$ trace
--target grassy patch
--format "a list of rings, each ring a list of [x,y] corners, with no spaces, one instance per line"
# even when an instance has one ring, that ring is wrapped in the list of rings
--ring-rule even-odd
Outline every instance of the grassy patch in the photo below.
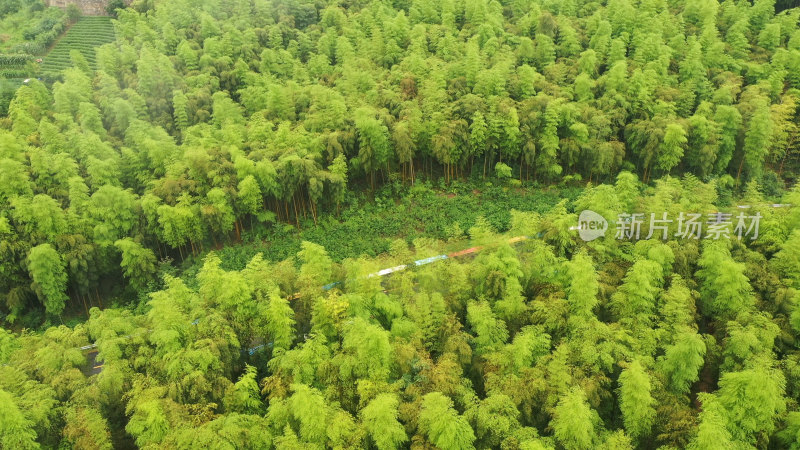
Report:
[[[264,228],[257,227],[243,236],[243,242],[225,246],[217,252],[227,270],[241,270],[256,253],[262,253],[268,260],[279,261],[298,253],[302,241],[310,241],[324,246],[334,261],[365,255],[374,257],[388,251],[391,242],[398,238],[410,243],[417,238],[423,237],[444,240],[458,235],[458,230],[465,234],[479,216],[484,216],[499,232],[508,231],[511,210],[546,212],[563,198],[575,199],[582,188],[509,188],[487,183],[455,183],[446,190],[433,190],[431,186],[420,183],[412,188],[403,188],[398,193],[388,186],[377,193],[374,201],[369,201],[364,193],[349,198],[349,203],[338,216],[331,214],[324,215],[316,225],[310,220],[301,223],[300,229],[288,224],[277,224]],[[192,276],[202,263],[202,255],[196,258],[188,258],[180,268],[184,275]]]

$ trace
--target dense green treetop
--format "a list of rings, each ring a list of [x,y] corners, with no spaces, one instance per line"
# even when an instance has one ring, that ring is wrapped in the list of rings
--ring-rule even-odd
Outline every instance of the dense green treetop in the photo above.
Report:
[[[796,233],[787,233],[796,216],[792,209],[764,208],[764,233],[783,237],[776,251],[772,241],[668,239],[629,241],[610,235],[585,244],[573,233],[567,239],[546,234],[509,245],[509,238],[523,228],[534,237],[563,213],[560,206],[543,215],[513,211],[510,234],[497,234],[483,218],[469,231],[473,238],[460,244],[484,246],[478,254],[407,268],[388,277],[369,276],[379,269],[442,252],[447,243],[418,238],[412,248],[398,242],[387,255],[334,262],[322,246],[305,241],[296,256],[274,263],[257,254],[240,270],[225,270],[217,253],[208,253],[198,273],[180,278],[162,273],[163,282],[138,309],[92,308],[89,322],[73,327],[53,327],[41,334],[0,332],[0,396],[8,418],[0,429],[0,441],[12,447],[141,448],[187,447],[214,442],[225,448],[508,448],[694,448],[797,447],[798,376],[796,262],[788,256]],[[667,190],[677,202],[691,206],[716,201],[709,185],[690,177],[662,179],[654,190],[634,183],[631,203],[655,202]],[[54,250],[44,243],[33,250],[32,267],[45,302],[60,263]],[[116,240],[132,278],[145,276],[148,258],[133,240]],[[577,201],[604,205],[614,214],[623,208],[610,192],[625,190],[621,185],[589,187]],[[95,371],[80,346],[96,343]],[[345,282],[326,290],[319,285],[343,278]]]
[[[770,203],[800,205],[798,174],[800,86],[800,9],[770,0],[631,1],[471,0],[316,1],[304,0],[140,0],[115,12],[116,40],[97,49],[96,68],[77,52],[58,79],[31,80],[0,101],[0,314],[17,332],[0,331],[0,446],[14,448],[441,448],[574,449],[800,447],[800,357],[796,341],[800,326],[799,208],[773,208]],[[397,237],[386,254],[373,258],[305,241],[285,259],[238,255],[237,268],[210,250],[291,227],[325,231],[343,205],[386,188],[406,197],[374,199],[408,211],[424,199],[426,181],[454,186],[466,178],[478,189],[528,193],[542,185],[581,186],[578,198],[555,199],[550,210],[505,211],[509,234],[498,235],[493,217],[446,225],[447,244],[424,234]],[[706,214],[720,210],[760,217],[759,237],[681,238],[676,219],[664,233],[632,240],[614,238],[615,219],[622,213]],[[470,246],[483,246],[478,254],[407,269],[388,278],[369,276],[378,270]],[[573,229],[583,208],[598,212],[612,225],[605,238],[583,243]],[[81,309],[89,319],[83,325],[50,327],[38,334],[19,329],[19,322],[58,324]],[[0,20],[17,20],[6,12],[25,1],[0,0]],[[352,236],[344,229],[332,242],[350,250]],[[169,262],[202,260],[184,273]],[[96,356],[78,349],[95,342]],[[467,193],[461,208],[474,208]],[[511,236],[532,237],[511,245]]]

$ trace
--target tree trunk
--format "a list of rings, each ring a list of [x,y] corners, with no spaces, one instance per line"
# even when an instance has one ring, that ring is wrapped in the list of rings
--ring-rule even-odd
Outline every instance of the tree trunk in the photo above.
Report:
[[[299,223],[299,219],[298,215],[297,206],[294,194],[292,197],[292,201],[294,210],[296,225],[299,231],[300,228]]]
[[[472,172],[474,165],[474,154],[471,154],[470,156],[469,169],[469,173],[472,174]]]
[[[310,205],[312,215],[315,225],[317,225],[317,221],[316,204],[312,202]]]
[[[745,160],[744,155],[743,155],[737,171],[736,184],[737,189],[739,186],[739,182],[741,173],[743,168],[744,160]]]
[[[87,316],[87,320],[89,317],[89,309],[84,298],[83,298],[77,290],[73,289],[73,291],[82,302],[84,306]]]

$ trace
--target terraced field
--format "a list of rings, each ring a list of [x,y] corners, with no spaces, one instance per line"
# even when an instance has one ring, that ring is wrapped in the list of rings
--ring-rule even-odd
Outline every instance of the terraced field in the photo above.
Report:
[[[25,78],[29,76],[32,66],[30,63],[33,59],[33,56],[22,54],[0,54],[0,80],[6,79]]]
[[[95,48],[106,43],[112,42],[115,38],[114,30],[110,17],[95,17],[88,16],[80,18],[78,22],[69,29],[44,58],[41,67],[42,74],[47,77],[55,77],[64,69],[71,65],[70,56],[71,50],[79,50],[87,60],[92,68],[94,68],[96,59]]]

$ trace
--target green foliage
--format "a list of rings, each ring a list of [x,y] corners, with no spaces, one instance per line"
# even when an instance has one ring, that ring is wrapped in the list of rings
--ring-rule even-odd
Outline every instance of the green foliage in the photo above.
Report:
[[[457,413],[453,408],[453,401],[439,392],[433,392],[423,396],[421,409],[419,415],[419,431],[425,435],[430,443],[444,450],[469,449],[474,448],[473,443],[475,439],[474,432],[465,418]]]
[[[295,321],[293,317],[293,311],[285,298],[279,295],[278,291],[273,291],[269,296],[267,305],[264,314],[266,318],[265,329],[270,337],[271,337],[276,348],[280,348],[289,349],[294,338],[294,327]]]
[[[706,352],[706,346],[701,336],[691,331],[685,331],[675,337],[675,343],[667,348],[662,360],[660,361],[662,370],[669,381],[669,385],[672,390],[677,393],[688,393],[693,383],[699,379],[699,372],[704,362],[704,356]]]
[[[504,179],[511,178],[512,174],[512,168],[502,162],[498,162],[495,167],[495,173],[496,177],[500,179]]]
[[[687,142],[686,133],[682,125],[674,124],[668,124],[664,133],[664,137],[660,147],[657,162],[657,167],[665,173],[669,173],[671,169],[677,165],[683,157]]]
[[[503,11],[483,2],[429,6],[400,2],[376,10],[362,3],[340,6],[286,1],[267,9],[263,4],[200,5],[140,3],[129,9],[108,5],[118,17],[81,17],[45,56],[40,72],[57,81],[50,89],[32,79],[9,100],[7,129],[30,146],[14,157],[18,179],[36,180],[33,192],[17,191],[22,197],[49,195],[65,209],[63,177],[85,176],[90,195],[107,184],[160,200],[162,209],[157,221],[132,208],[141,225],[116,234],[79,220],[70,222],[68,234],[84,236],[101,247],[128,237],[175,261],[241,238],[248,224],[260,238],[273,222],[293,223],[298,229],[360,201],[347,189],[369,186],[374,198],[395,197],[400,186],[443,178],[447,184],[493,171],[515,188],[533,182],[608,181],[626,169],[647,181],[656,175],[688,170],[702,177],[731,175],[751,181],[770,171],[789,179],[796,166],[796,102],[795,23],[789,13],[773,17],[770,2],[712,8],[682,2],[634,8],[621,4],[592,7],[508,4]],[[69,18],[62,10],[31,5],[3,19],[2,29],[17,30],[47,47]],[[10,51],[5,62],[35,66],[28,51]],[[377,240],[346,256],[386,251],[388,242]],[[444,230],[438,220],[427,217],[421,223]],[[569,247],[558,235],[557,239],[557,254]],[[340,250],[328,245],[334,260]],[[674,21],[685,16],[689,26]],[[42,167],[58,169],[43,175]]]
[[[587,318],[592,316],[592,310],[597,303],[597,296],[599,288],[598,281],[598,277],[593,266],[591,256],[583,252],[575,255],[567,267],[570,283],[566,290],[571,314],[583,318]]]
[[[364,319],[357,317],[346,328],[342,345],[346,356],[341,370],[349,370],[353,376],[360,378],[366,378],[378,381],[386,380],[390,374],[391,352],[391,346],[389,340],[389,333],[376,325],[367,323]]]
[[[132,287],[139,289],[146,287],[148,281],[152,280],[156,272],[156,258],[152,251],[144,247],[130,239],[121,239],[116,241],[115,245],[122,254],[122,260],[120,264],[124,271],[125,276],[129,279]]]
[[[308,287],[318,287],[326,284],[331,281],[332,273],[332,262],[324,248],[322,246],[309,242],[305,241],[301,243],[301,251],[297,253],[302,263],[299,273],[299,282]]]
[[[258,386],[256,368],[250,365],[246,365],[245,371],[236,383],[231,386],[226,394],[224,404],[226,411],[233,413],[234,412],[244,414],[256,414],[261,411],[262,405],[260,399],[260,391]]]
[[[498,348],[508,340],[508,332],[504,321],[495,317],[488,302],[482,301],[480,302],[471,302],[467,307],[467,321],[475,334],[475,344],[477,352],[489,352]]]
[[[663,282],[663,269],[657,262],[645,259],[640,259],[634,263],[625,275],[623,283],[612,298],[612,307],[622,320],[645,325],[651,322],[656,310],[656,298],[661,289]]]
[[[296,384],[292,386],[293,393],[289,400],[289,408],[293,417],[299,422],[299,435],[304,441],[314,443],[324,443],[327,418],[327,407],[323,397],[316,389],[300,384]]]
[[[754,303],[751,286],[747,277],[744,273],[744,265],[733,260],[727,247],[727,243],[722,240],[711,240],[704,247],[702,255],[698,262],[699,268],[697,275],[703,282],[700,291],[703,308],[710,313],[727,317],[733,317],[741,311],[745,311],[752,307]]]
[[[108,4],[113,17],[85,17],[31,0],[0,0],[0,78],[0,120],[0,315],[15,331],[0,333],[0,446],[12,448],[564,448],[783,448],[797,445],[798,354],[795,341],[800,330],[797,191],[781,195],[798,174],[799,12],[786,2],[680,1],[661,2],[397,1],[392,2],[151,0]],[[582,209],[598,212],[613,225],[620,213],[727,213],[761,214],[760,239],[681,239],[670,229],[665,238],[581,240],[574,226]],[[47,328],[62,316],[69,326]]]
[[[399,403],[395,395],[386,393],[377,395],[361,412],[362,420],[366,429],[375,445],[380,450],[388,450],[395,449],[408,440],[406,433],[401,423],[397,420],[398,412],[397,408]]]
[[[0,426],[0,442],[3,448],[34,449],[40,448],[36,441],[36,434],[32,427],[31,421],[26,418],[15,403],[13,396],[0,388],[0,406],[3,410],[3,420]]]
[[[554,410],[551,423],[555,436],[564,448],[570,449],[591,448],[598,438],[597,431],[599,424],[599,417],[596,411],[591,408],[587,402],[586,396],[582,389],[574,388],[567,392],[562,394]]]
[[[56,250],[48,244],[42,244],[31,249],[28,258],[28,270],[33,280],[32,288],[36,293],[48,313],[58,315],[63,311],[67,298],[65,294],[67,279],[64,262]]]
[[[81,448],[112,449],[113,446],[107,422],[100,412],[97,409],[85,407],[77,407],[75,408],[70,408],[66,414],[67,425],[64,430],[65,441],[69,442],[73,448]]]
[[[467,412],[473,415],[472,421],[475,423],[474,428],[481,446],[491,447],[495,447],[520,429],[519,418],[520,413],[509,396],[502,394],[492,394],[483,400],[472,411]]]
[[[736,447],[730,433],[726,428],[726,424],[723,411],[717,399],[713,395],[705,393],[701,393],[699,397],[704,406],[703,410],[699,415],[699,419],[698,432],[688,447],[689,449],[716,448],[731,449]]]
[[[638,360],[633,362],[622,371],[619,377],[619,402],[626,431],[634,438],[647,436],[655,420],[656,412],[654,405],[655,401],[651,394],[652,387],[649,376]]]
[[[784,386],[785,382],[782,373],[766,367],[762,366],[757,368],[738,372],[730,372],[722,375],[719,382],[718,401],[723,409],[728,428],[733,438],[751,444],[755,441],[757,434],[763,432],[769,434],[775,429],[775,417],[785,411]]]
[[[779,274],[787,278],[795,289],[800,289],[800,230],[795,230],[783,244],[780,250],[774,256],[772,261],[773,265]]]

